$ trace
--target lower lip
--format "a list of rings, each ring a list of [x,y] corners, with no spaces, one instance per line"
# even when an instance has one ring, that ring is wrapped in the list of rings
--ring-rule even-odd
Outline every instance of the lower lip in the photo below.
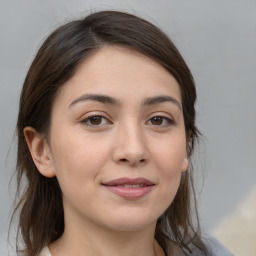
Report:
[[[150,192],[153,188],[153,186],[149,186],[134,188],[127,188],[119,186],[103,186],[113,193],[126,199],[138,199],[144,196]]]

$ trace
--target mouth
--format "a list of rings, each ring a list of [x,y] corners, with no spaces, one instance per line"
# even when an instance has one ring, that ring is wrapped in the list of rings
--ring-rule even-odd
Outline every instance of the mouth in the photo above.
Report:
[[[141,198],[145,196],[152,190],[155,185],[154,183],[144,178],[128,179],[130,178],[121,178],[119,179],[113,180],[102,184],[107,190],[117,195],[126,199],[137,199]]]

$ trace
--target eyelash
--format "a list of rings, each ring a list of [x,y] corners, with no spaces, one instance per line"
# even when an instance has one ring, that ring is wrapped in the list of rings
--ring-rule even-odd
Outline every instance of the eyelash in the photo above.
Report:
[[[158,127],[167,127],[171,125],[175,125],[175,121],[172,119],[165,116],[157,115],[149,119],[149,122],[150,120],[152,124],[152,122],[152,120],[155,118],[160,118],[163,123],[165,120],[165,124],[162,124],[162,123],[158,125],[153,125],[153,124],[151,125]]]
[[[91,115],[86,117],[86,118],[81,121],[81,123],[87,126],[94,127],[98,127],[103,124],[102,123],[101,121],[99,124],[92,124],[91,122],[93,118],[97,118],[98,116],[102,121],[102,119],[106,120],[106,122],[110,123],[111,125],[111,123],[107,118],[102,115],[100,115],[94,114],[96,115]],[[90,122],[90,124],[87,123]]]
[[[80,122],[83,124],[90,127],[94,127],[96,128],[101,126],[102,125],[106,125],[108,122],[107,126],[108,125],[113,123],[107,119],[109,118],[104,117],[103,115],[99,115],[95,114],[96,115],[92,115],[88,116]],[[173,125],[175,125],[175,121],[172,119],[165,116],[157,115],[152,117],[145,123],[151,122],[151,126],[152,125],[156,127],[167,127]],[[156,118],[160,119],[161,123],[162,124],[156,125],[152,124],[152,122],[154,118]],[[100,123],[98,124],[92,124],[91,122],[93,118],[100,118]],[[104,119],[106,123],[103,124],[102,124],[102,120]],[[165,122],[163,125],[162,123],[165,121]],[[91,123],[88,123],[89,122]]]

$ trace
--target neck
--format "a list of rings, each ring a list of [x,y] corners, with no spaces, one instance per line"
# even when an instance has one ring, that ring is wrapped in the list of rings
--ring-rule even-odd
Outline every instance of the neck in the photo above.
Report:
[[[160,256],[164,255],[162,250],[154,238],[155,228],[155,223],[148,227],[147,228],[135,231],[122,231],[110,230],[91,223],[83,223],[82,225],[73,220],[69,223],[65,222],[65,230],[61,238],[49,246],[52,256],[69,256],[73,255],[80,256],[109,256],[107,255],[116,256],[132,256],[136,255],[145,256]]]

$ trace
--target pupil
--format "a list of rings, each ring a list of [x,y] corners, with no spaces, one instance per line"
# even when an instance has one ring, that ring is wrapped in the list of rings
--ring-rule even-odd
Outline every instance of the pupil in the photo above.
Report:
[[[161,125],[163,121],[162,117],[154,117],[152,121],[153,124],[157,125]]]
[[[95,125],[99,125],[101,123],[102,119],[100,116],[95,116],[90,119],[91,123],[91,124]]]

